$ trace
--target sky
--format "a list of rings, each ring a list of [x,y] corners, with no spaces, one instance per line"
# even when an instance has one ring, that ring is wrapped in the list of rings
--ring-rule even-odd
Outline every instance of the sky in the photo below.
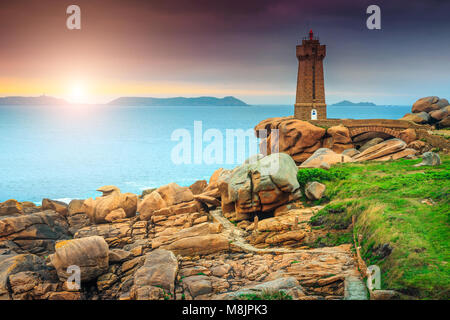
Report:
[[[442,0],[345,0],[341,1],[329,0],[170,0],[129,1],[109,0],[1,0],[0,5],[0,96],[23,95],[31,96],[45,94],[67,99],[74,102],[104,103],[121,96],[147,96],[162,97],[185,96],[234,96],[251,104],[294,104],[298,61],[295,55],[295,47],[311,28],[327,48],[327,55],[324,61],[326,100],[328,104],[345,99],[353,101],[370,101],[379,104],[409,105],[420,97],[434,95],[450,98],[450,1]],[[369,30],[366,26],[366,8],[374,3],[381,8],[381,30]],[[66,9],[71,3],[81,7],[81,30],[68,30]]]

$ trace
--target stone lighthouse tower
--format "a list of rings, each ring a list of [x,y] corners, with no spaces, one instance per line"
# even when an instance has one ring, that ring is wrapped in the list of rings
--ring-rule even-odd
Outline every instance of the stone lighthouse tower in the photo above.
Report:
[[[326,110],[324,84],[323,64],[323,60],[326,54],[326,46],[320,44],[318,39],[314,37],[312,30],[310,30],[309,37],[302,40],[302,44],[296,46],[296,55],[298,59],[298,72],[296,98],[294,118],[304,120],[315,120],[327,118]]]

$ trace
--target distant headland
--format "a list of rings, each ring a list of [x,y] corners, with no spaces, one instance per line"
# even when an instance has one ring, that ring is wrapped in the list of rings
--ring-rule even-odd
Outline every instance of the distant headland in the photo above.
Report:
[[[40,96],[32,97],[16,96],[0,97],[0,105],[56,105],[64,105],[69,103],[66,100],[53,97],[44,95]]]
[[[165,98],[143,97],[120,97],[106,104],[106,105],[121,106],[248,106],[248,104],[232,96],[227,96],[223,98],[204,96],[201,97],[195,97],[191,98],[181,97]],[[0,105],[63,105],[70,104],[66,100],[44,95],[40,96],[32,97],[17,96],[0,97]]]
[[[165,98],[143,97],[122,97],[114,100],[108,103],[108,105],[116,105],[139,106],[247,106],[248,104],[232,96],[228,96],[223,98],[220,98],[204,96],[205,97],[199,97],[189,98],[183,97]]]
[[[371,102],[361,102],[355,103],[347,100],[343,100],[343,101],[330,105],[333,106],[375,106],[377,105]]]

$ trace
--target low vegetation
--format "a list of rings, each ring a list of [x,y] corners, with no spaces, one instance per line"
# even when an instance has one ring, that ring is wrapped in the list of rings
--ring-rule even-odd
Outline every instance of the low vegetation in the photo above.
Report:
[[[345,178],[345,172],[336,168],[331,168],[330,170],[326,170],[319,168],[305,168],[299,170],[297,174],[297,179],[301,187],[304,188],[308,182],[315,181],[321,182],[328,181]]]
[[[395,289],[404,294],[422,299],[450,299],[450,227],[450,156],[441,155],[442,165],[435,167],[413,167],[422,160],[401,160],[385,162],[345,163],[333,167],[330,173],[339,172],[339,178],[325,179],[320,175],[321,181],[327,185],[326,198],[331,201],[311,219],[312,226],[331,230],[326,236],[316,241],[318,246],[351,242],[347,229],[351,224],[353,215],[356,221],[352,231],[358,240],[362,256],[368,266],[374,264],[378,265],[382,272],[382,289]],[[301,179],[305,180],[306,173],[302,172]]]
[[[292,296],[288,295],[286,292],[282,291],[267,291],[269,290],[258,293],[248,293],[239,295],[239,300],[292,300]]]

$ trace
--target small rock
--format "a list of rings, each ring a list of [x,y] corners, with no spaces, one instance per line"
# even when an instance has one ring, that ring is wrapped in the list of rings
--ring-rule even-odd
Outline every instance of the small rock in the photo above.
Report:
[[[12,215],[21,214],[23,213],[23,209],[21,204],[16,200],[12,199],[11,199],[4,202],[0,203],[0,216]]]
[[[422,156],[423,159],[421,163],[414,165],[415,167],[426,166],[437,166],[441,165],[441,161],[439,156],[437,153],[431,152],[425,152]]]
[[[317,200],[321,199],[326,189],[326,187],[324,184],[314,181],[306,184],[305,190],[305,194],[308,199],[313,200]]]

